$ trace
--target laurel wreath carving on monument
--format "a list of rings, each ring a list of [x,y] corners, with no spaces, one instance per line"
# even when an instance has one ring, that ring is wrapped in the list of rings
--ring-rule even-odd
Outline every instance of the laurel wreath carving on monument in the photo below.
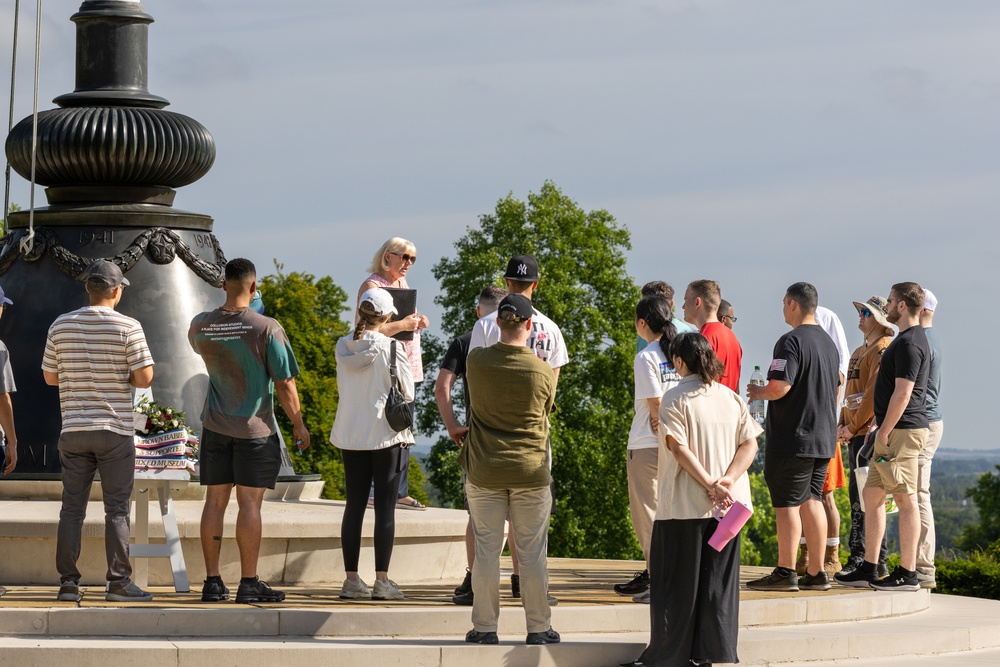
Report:
[[[211,243],[215,258],[214,264],[201,258],[172,230],[162,227],[148,229],[139,234],[128,247],[113,257],[103,258],[114,263],[125,273],[132,268],[147,251],[151,261],[157,264],[168,264],[178,256],[202,279],[216,287],[222,287],[226,259],[214,234],[206,234]],[[25,261],[35,262],[48,253],[62,271],[76,280],[82,280],[84,271],[98,257],[81,257],[62,246],[51,228],[40,227],[35,229],[35,240],[32,250],[24,255]],[[20,254],[19,233],[11,231],[0,240],[0,275],[5,274]]]

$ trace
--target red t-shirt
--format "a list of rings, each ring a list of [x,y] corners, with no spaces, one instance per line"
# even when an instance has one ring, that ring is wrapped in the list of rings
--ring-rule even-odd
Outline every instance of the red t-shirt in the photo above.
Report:
[[[725,375],[719,380],[722,384],[728,387],[738,394],[741,369],[742,351],[741,345],[733,332],[722,323],[717,321],[707,323],[701,328],[700,332],[708,341],[725,368]]]

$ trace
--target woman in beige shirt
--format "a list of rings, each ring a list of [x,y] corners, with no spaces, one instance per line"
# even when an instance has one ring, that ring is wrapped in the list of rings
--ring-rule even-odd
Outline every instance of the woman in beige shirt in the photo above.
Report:
[[[654,667],[687,667],[692,663],[738,663],[736,650],[738,630],[740,546],[737,535],[720,552],[707,545],[718,524],[712,515],[716,506],[729,507],[735,500],[750,505],[750,485],[746,473],[757,451],[756,438],[763,430],[749,414],[746,403],[730,389],[716,381],[724,369],[705,337],[698,333],[680,334],[670,346],[671,360],[682,380],[663,395],[659,412],[659,497],[650,546],[651,642],[637,661],[626,665]]]

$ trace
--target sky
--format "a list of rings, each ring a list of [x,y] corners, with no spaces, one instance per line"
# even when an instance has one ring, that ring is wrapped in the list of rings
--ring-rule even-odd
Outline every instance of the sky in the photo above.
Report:
[[[376,248],[391,235],[413,240],[420,257],[408,277],[439,336],[432,266],[509,191],[522,200],[550,179],[586,210],[605,209],[632,233],[627,268],[638,284],[662,278],[678,289],[699,278],[717,279],[739,318],[735,330],[744,346],[744,385],[754,365],[767,366],[775,340],[787,331],[780,304],[787,285],[808,280],[842,320],[852,348],[862,343],[852,302],[887,293],[894,282],[913,280],[933,290],[940,301],[935,323],[944,349],[942,404],[946,425],[942,448],[997,449],[986,412],[999,366],[992,354],[963,353],[959,320],[970,317],[983,333],[1000,328],[998,312],[985,306],[1000,263],[1000,70],[1000,4],[992,0],[859,2],[761,1],[374,1],[146,0],[141,4],[156,21],[149,28],[149,90],[171,101],[168,110],[194,117],[214,135],[218,158],[208,175],[178,191],[174,207],[211,215],[226,255],[251,257],[264,274],[278,261],[286,270],[328,275],[353,295]],[[74,14],[79,2],[46,0],[42,21],[39,109],[74,88]],[[31,113],[35,9],[22,2],[14,122]],[[13,0],[1,0],[0,69],[9,88]],[[27,207],[29,186],[15,174],[11,200]]]

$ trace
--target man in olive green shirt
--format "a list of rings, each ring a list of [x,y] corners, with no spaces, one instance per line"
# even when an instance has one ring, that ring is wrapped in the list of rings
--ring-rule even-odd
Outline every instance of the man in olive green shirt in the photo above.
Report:
[[[466,473],[466,493],[475,539],[475,559],[473,567],[473,628],[466,636],[467,643],[498,644],[500,554],[503,548],[504,524],[509,513],[519,554],[522,601],[525,612],[528,644],[559,643],[559,635],[551,627],[547,574],[547,538],[551,500],[547,442],[548,420],[554,401],[556,382],[550,366],[537,357],[525,344],[531,332],[532,304],[523,294],[505,296],[498,308],[499,344],[469,351],[466,373],[471,405],[469,428],[458,459]]]

